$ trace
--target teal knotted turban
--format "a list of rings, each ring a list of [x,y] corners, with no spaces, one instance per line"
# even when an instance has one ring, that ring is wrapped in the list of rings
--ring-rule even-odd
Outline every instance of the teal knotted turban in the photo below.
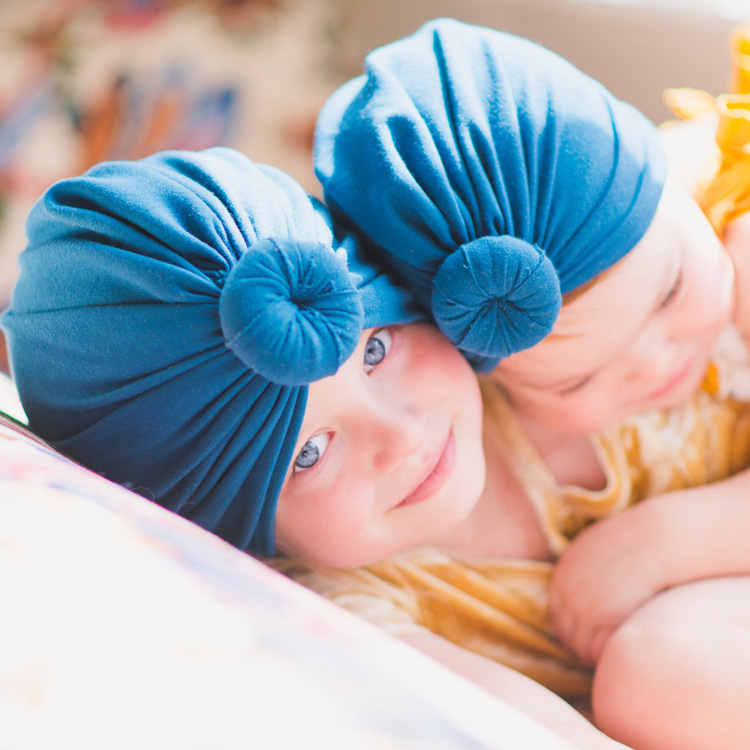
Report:
[[[344,225],[357,230],[371,248],[411,288],[420,304],[478,369],[492,369],[501,358],[534,345],[550,332],[561,308],[561,295],[582,285],[618,261],[640,240],[653,218],[665,180],[665,160],[655,126],[632,107],[616,99],[605,88],[556,55],[528,41],[504,33],[444,19],[431,22],[411,36],[372,52],[366,59],[366,73],[340,88],[323,107],[316,130],[315,164],[331,214]]]
[[[102,163],[82,176],[57,183],[34,205],[27,222],[28,247],[20,256],[21,273],[3,322],[8,338],[12,369],[32,429],[67,455],[202,525],[240,548],[260,554],[273,554],[276,501],[297,440],[310,382],[334,373],[353,351],[364,328],[415,320],[401,292],[373,267],[364,264],[351,237],[336,237],[325,209],[288,176],[225,148],[196,153],[171,151],[138,161]]]

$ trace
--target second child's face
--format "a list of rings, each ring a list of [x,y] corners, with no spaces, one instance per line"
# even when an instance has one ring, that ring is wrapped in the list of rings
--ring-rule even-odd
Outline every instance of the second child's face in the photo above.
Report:
[[[668,180],[653,222],[639,244],[578,298],[564,305],[552,333],[542,342],[501,362],[492,375],[506,388],[517,411],[541,425],[568,434],[598,431],[617,419],[649,409],[673,407],[688,398],[702,383],[716,337],[732,317],[734,300],[734,271],[729,256],[696,203],[681,186]]]
[[[335,375],[312,384],[295,457],[281,493],[276,514],[276,538],[278,550],[314,564],[336,567],[348,567],[372,563],[442,536],[468,515],[481,494],[486,477],[482,441],[482,407],[477,378],[465,360],[438,330],[424,322],[367,331],[355,352]]]

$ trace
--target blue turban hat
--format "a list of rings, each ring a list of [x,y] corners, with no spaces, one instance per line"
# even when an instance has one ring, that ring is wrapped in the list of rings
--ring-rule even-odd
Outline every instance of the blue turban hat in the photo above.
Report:
[[[199,153],[167,152],[134,162],[105,162],[79,177],[58,182],[34,205],[27,222],[28,247],[20,256],[21,273],[3,322],[7,331],[13,372],[32,429],[67,455],[198,523],[240,548],[259,554],[273,554],[275,507],[301,425],[309,382],[334,373],[357,345],[363,328],[414,320],[400,292],[384,276],[362,262],[352,238],[336,239],[326,210],[287,175],[269,166],[257,165],[233,150],[218,148]]]
[[[559,312],[563,294],[587,282],[619,260],[642,238],[654,215],[665,180],[665,159],[655,126],[631,106],[614,98],[604,87],[556,55],[533,43],[501,32],[443,19],[428,23],[411,36],[374,51],[366,59],[366,72],[334,93],[321,111],[316,130],[315,167],[333,218],[356,230],[409,287],[419,302],[477,369],[492,369],[501,358],[534,345],[550,332]]]

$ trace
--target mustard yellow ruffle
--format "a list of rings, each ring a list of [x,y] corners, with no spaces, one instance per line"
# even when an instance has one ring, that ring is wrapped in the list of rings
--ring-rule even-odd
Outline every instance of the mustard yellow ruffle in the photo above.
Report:
[[[438,549],[408,550],[383,562],[354,570],[312,569],[302,563],[281,559],[273,562],[277,569],[393,634],[423,627],[465,648],[516,669],[570,699],[588,695],[592,673],[556,640],[550,623],[547,594],[553,563],[519,559],[491,560],[459,560]],[[540,526],[555,557],[587,525],[643,499],[666,491],[715,482],[750,465],[750,405],[726,388],[730,358],[717,349],[716,362],[709,367],[703,389],[674,410],[634,415],[591,439],[606,476],[606,486],[598,491],[559,485],[523,429],[501,389],[489,379],[482,380],[487,433],[502,446],[518,482],[534,507]],[[691,89],[670,90],[665,97],[681,120],[719,112],[716,158],[701,184],[701,204],[719,233],[728,220],[750,206],[750,24],[733,35],[735,87],[731,94],[719,98]]]
[[[736,28],[730,38],[730,46],[732,58],[732,69],[730,91],[737,94],[750,94],[750,23]]]
[[[714,97],[706,92],[690,88],[668,89],[664,95],[664,102],[679,119],[688,120],[714,112],[719,116],[715,137],[717,148],[698,185],[695,197],[717,233],[721,236],[727,224],[750,209],[750,23],[736,28],[730,39],[732,65],[729,93]]]

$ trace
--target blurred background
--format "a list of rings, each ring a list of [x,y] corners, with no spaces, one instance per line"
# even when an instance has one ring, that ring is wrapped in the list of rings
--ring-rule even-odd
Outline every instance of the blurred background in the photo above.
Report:
[[[7,305],[17,273],[16,258],[24,246],[23,220],[32,204],[52,181],[80,173],[103,159],[134,159],[167,148],[200,149],[215,145],[233,146],[256,160],[278,166],[300,181],[310,193],[319,194],[310,163],[314,122],[322,102],[337,86],[361,71],[363,58],[370,49],[409,33],[431,17],[450,16],[526,36],[555,50],[660,123],[670,115],[660,100],[663,88],[688,85],[717,94],[725,89],[729,69],[728,32],[737,22],[750,21],[750,0],[0,0],[0,310]],[[0,337],[0,369],[8,370],[4,344]]]

